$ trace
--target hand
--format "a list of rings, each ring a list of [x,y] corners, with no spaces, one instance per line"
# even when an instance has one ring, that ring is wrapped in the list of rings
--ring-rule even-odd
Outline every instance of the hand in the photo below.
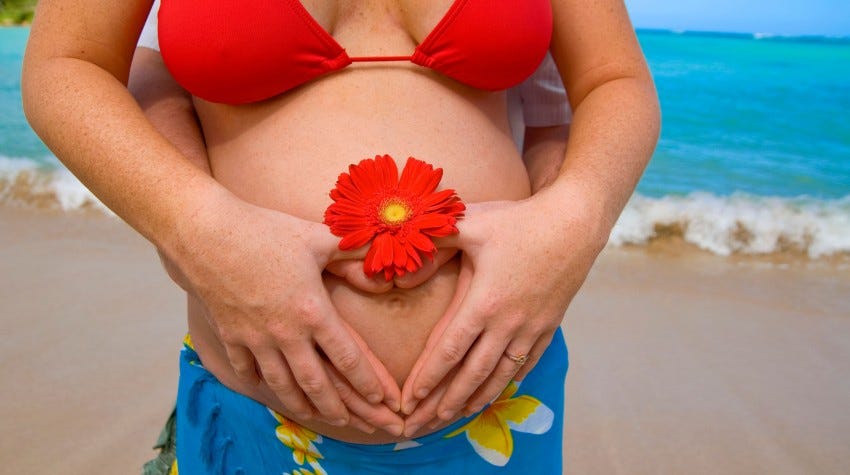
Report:
[[[448,384],[456,372],[456,366],[442,380],[416,407],[416,409],[405,418],[404,433],[405,437],[413,438],[419,429],[424,426],[443,422],[435,417],[437,406],[448,388]],[[469,259],[462,258],[457,281],[456,291],[443,316],[433,328],[423,350],[423,354],[430,353],[439,341],[467,293],[472,276],[472,266]],[[420,357],[415,363],[406,381],[411,381],[415,379],[422,367],[424,359]]]
[[[229,195],[207,201],[177,231],[177,244],[165,253],[171,275],[203,304],[208,319],[223,345],[235,373],[243,383],[257,385],[260,375],[287,409],[303,419],[314,418],[314,406],[323,420],[342,426],[352,421],[350,410],[372,424],[382,425],[391,432],[400,433],[402,421],[393,411],[399,408],[400,391],[386,369],[368,349],[365,343],[339,316],[330,301],[321,279],[321,272],[330,260],[357,257],[337,250],[338,239],[324,225],[303,220],[278,212],[253,206]],[[382,400],[387,407],[380,408]]]
[[[350,284],[360,290],[373,293],[384,293],[395,287],[406,289],[417,287],[431,278],[441,266],[453,258],[457,253],[459,249],[452,247],[439,248],[434,256],[433,260],[423,259],[423,266],[415,272],[406,274],[388,281],[380,273],[371,278],[366,275],[363,268],[363,259],[347,259],[330,262],[326,268],[328,272],[344,279]]]
[[[592,264],[605,242],[599,221],[590,205],[574,192],[556,191],[551,187],[533,197],[519,202],[492,202],[469,205],[464,220],[459,223],[460,234],[449,243],[462,250],[473,270],[473,276],[457,308],[450,308],[441,323],[435,327],[428,342],[437,342],[424,350],[402,390],[402,411],[417,418],[407,423],[426,421],[435,416],[444,421],[451,420],[462,408],[468,413],[477,412],[496,397],[512,379],[521,380],[533,367],[542,355],[559,325],[569,303],[585,279]],[[438,387],[450,372],[454,372],[438,403],[414,414],[415,407]],[[521,367],[505,355],[529,354],[529,360]]]

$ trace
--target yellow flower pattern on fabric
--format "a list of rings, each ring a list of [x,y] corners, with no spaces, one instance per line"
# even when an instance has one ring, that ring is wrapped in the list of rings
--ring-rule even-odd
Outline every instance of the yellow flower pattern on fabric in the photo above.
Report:
[[[279,424],[276,428],[275,433],[280,442],[292,449],[294,461],[299,465],[309,464],[316,472],[312,472],[306,469],[297,469],[291,474],[296,475],[327,475],[323,468],[319,464],[318,460],[324,458],[314,443],[322,443],[322,436],[284,417],[272,410],[268,410]]]
[[[322,475],[326,472],[322,471],[315,471],[315,472],[308,469],[302,469],[304,468],[300,469],[295,469],[294,471],[290,472],[284,472],[283,475]]]
[[[554,419],[554,412],[539,400],[529,395],[523,395],[513,398],[519,387],[519,383],[511,382],[495,401],[471,421],[458,429],[446,435],[445,439],[464,433],[477,454],[490,464],[497,466],[503,466],[507,464],[513,452],[514,445],[512,431],[538,435],[546,433],[551,427]]]
[[[178,470],[177,460],[174,460],[174,461],[169,471],[168,475],[179,475]]]

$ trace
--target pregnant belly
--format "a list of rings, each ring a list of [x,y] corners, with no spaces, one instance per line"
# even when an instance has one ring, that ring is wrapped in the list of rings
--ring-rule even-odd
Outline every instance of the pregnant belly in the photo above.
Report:
[[[455,291],[459,265],[456,258],[444,264],[429,281],[413,289],[395,289],[383,294],[369,294],[355,289],[340,279],[333,277],[324,279],[331,298],[341,316],[365,341],[373,352],[385,365],[400,387],[407,378],[416,360],[421,353],[431,330],[446,310]]]
[[[447,308],[454,294],[459,270],[458,257],[443,265],[430,280],[413,289],[394,289],[384,294],[372,294],[357,290],[341,279],[326,273],[324,279],[330,298],[340,315],[363,339],[375,355],[385,366],[400,387],[404,384],[432,329]],[[312,420],[308,421],[300,420],[285,408],[264,383],[254,386],[241,382],[231,368],[224,350],[205,318],[199,304],[190,299],[189,310],[189,330],[192,335],[194,345],[205,367],[225,385],[234,390],[260,402],[289,418],[319,433],[341,440],[357,443],[388,443],[403,440],[383,432],[367,435],[355,429],[336,427]]]
[[[527,172],[508,131],[504,95],[471,90],[413,69],[383,68],[342,72],[311,83],[277,99],[250,106],[231,107],[197,101],[196,106],[203,128],[212,170],[216,180],[246,202],[318,223],[331,201],[328,192],[350,164],[382,153],[395,157],[400,167],[409,155],[444,169],[439,189],[453,188],[466,203],[527,198],[530,192]],[[336,277],[325,275],[325,283],[332,301],[342,318],[359,334],[399,384],[404,384],[432,329],[448,307],[455,292],[459,265],[455,260],[443,266],[433,278],[415,289],[397,289],[378,295],[358,291]],[[226,385],[291,417],[266,386],[248,387],[238,382],[220,345],[197,304],[190,312],[190,331],[203,364]],[[355,430],[322,425],[311,421],[298,421],[314,430],[334,438],[363,443],[385,443],[393,440],[386,432],[369,436]]]

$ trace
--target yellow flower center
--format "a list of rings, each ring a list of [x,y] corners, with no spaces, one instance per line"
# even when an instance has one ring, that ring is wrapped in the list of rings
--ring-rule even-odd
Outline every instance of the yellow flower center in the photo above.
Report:
[[[411,214],[411,209],[405,202],[393,199],[383,203],[379,211],[380,218],[385,224],[392,225],[397,225],[402,223],[409,219]]]

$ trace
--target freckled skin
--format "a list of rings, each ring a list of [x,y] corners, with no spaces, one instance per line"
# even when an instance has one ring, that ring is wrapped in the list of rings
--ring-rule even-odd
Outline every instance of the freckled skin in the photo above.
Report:
[[[326,208],[332,203],[328,195],[339,174],[361,159],[387,153],[399,162],[411,155],[444,169],[440,189],[453,188],[465,202],[523,199],[531,194],[528,176],[508,129],[504,98],[501,93],[478,94],[474,91],[472,97],[447,94],[445,79],[403,65],[387,69],[356,68],[326,77],[270,102],[237,109],[198,101],[197,108],[206,134],[211,166],[216,179],[245,200],[321,223]],[[363,293],[325,272],[325,285],[341,316],[361,335],[400,386],[404,383],[435,322],[442,316],[454,292],[458,266],[454,260],[443,266],[431,280],[411,290],[397,289],[379,295]],[[202,360],[216,359],[215,367],[226,373],[231,372],[224,354],[196,304],[190,312],[190,328],[194,328],[196,344]],[[327,435],[354,441],[375,443],[381,436],[366,436],[354,429],[332,427],[309,422],[305,425]],[[223,382],[287,414],[284,408],[260,388],[244,387],[234,378],[215,373]],[[380,85],[393,101],[375,104],[361,99],[363,90],[375,89],[373,78],[378,74],[394,79]],[[405,118],[388,130],[383,118],[395,114]],[[326,114],[327,103],[335,97],[347,98],[335,104],[334,114]],[[384,212],[393,216],[400,214],[399,206],[390,204]],[[471,143],[477,147],[474,159],[470,157]],[[490,115],[502,118],[494,123]]]

